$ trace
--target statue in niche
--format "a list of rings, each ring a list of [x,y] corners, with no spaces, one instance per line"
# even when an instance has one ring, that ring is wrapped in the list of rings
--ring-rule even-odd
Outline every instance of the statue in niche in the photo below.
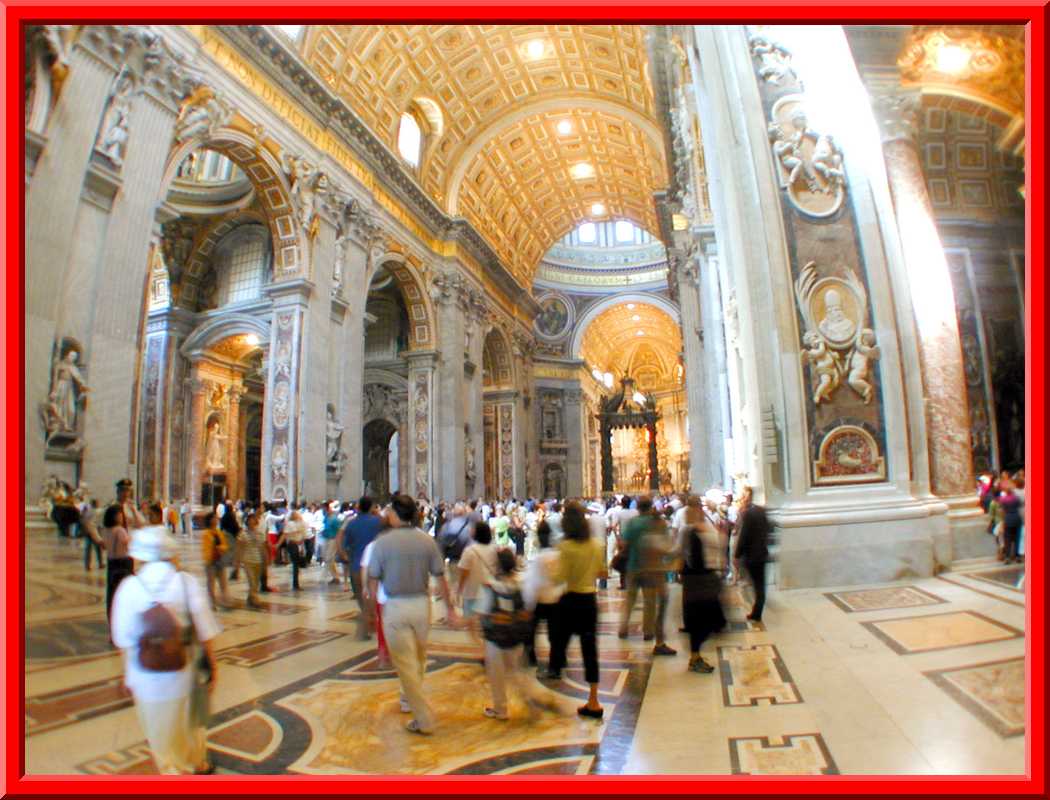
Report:
[[[118,169],[122,167],[127,143],[132,85],[131,76],[126,72],[122,72],[117,81],[102,122],[96,144],[96,150],[104,156]]]
[[[221,433],[221,427],[219,418],[215,416],[208,422],[205,443],[205,457],[207,472],[220,472],[225,469],[223,449],[223,443],[228,437]]]
[[[750,38],[751,53],[759,59],[758,74],[765,82],[780,86],[782,81],[792,82],[797,81],[797,76],[790,62],[792,57],[790,51],[781,44],[761,35],[755,35]]]
[[[468,489],[473,487],[477,478],[476,459],[476,453],[474,444],[470,434],[469,425],[465,429],[465,476]]]
[[[346,455],[341,452],[341,438],[345,427],[336,418],[333,404],[328,404],[326,414],[326,462],[329,469],[337,472],[341,471],[342,462],[346,460]]]
[[[50,438],[59,433],[74,433],[77,429],[78,410],[86,399],[85,395],[90,391],[77,365],[79,354],[77,349],[70,347],[62,358],[56,362],[52,372],[51,389],[42,410],[45,428]]]

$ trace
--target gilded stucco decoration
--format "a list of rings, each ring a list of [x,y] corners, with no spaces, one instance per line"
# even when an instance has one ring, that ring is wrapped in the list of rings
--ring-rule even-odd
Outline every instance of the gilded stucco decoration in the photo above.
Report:
[[[812,128],[806,114],[803,98],[799,95],[788,95],[777,100],[772,107],[772,116],[768,129],[776,164],[779,181],[794,206],[801,212],[818,217],[832,216],[840,208],[845,197],[846,182],[841,151],[831,135]]]
[[[651,230],[657,229],[651,195],[666,182],[643,27],[626,25],[320,25],[307,29],[302,48],[303,59],[394,153],[401,115],[430,101],[444,123],[439,137],[431,126],[417,173],[421,188],[447,212],[465,217],[485,238],[523,286],[530,286],[533,270],[547,248],[590,213],[590,204],[602,202],[610,216],[629,218]],[[570,178],[569,168],[585,160],[595,167],[595,176],[579,181]],[[571,125],[570,133],[559,134],[554,127],[564,120]]]
[[[802,336],[802,361],[810,364],[815,383],[813,402],[818,405],[832,401],[833,396],[842,385],[848,385],[867,405],[873,400],[874,390],[871,380],[872,363],[880,357],[874,332],[867,326],[867,293],[863,284],[851,269],[843,267],[844,278],[834,276],[820,277],[816,263],[811,261],[802,270],[795,284],[796,299],[806,328]]]
[[[992,121],[1003,127],[1019,124],[1022,138],[1025,107],[1025,46],[1023,26],[969,26],[965,27],[915,26],[897,61],[903,86],[920,88],[924,96],[943,96],[960,100],[969,100],[982,107]],[[944,61],[942,54],[945,48],[954,48],[955,52],[967,56],[953,72],[943,71]]]
[[[630,373],[632,369],[642,369],[651,388],[673,385],[675,381],[675,370],[682,347],[681,331],[677,323],[665,312],[651,305],[640,303],[627,303],[605,310],[591,321],[584,334],[579,357],[590,367],[619,376]]]

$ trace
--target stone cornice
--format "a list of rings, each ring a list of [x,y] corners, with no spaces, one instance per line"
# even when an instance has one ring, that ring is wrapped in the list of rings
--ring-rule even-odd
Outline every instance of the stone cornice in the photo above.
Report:
[[[460,244],[506,296],[535,316],[540,310],[528,290],[519,284],[488,243],[466,219],[449,217],[426,193],[402,162],[354,113],[342,98],[325,86],[292,48],[264,26],[217,26],[224,37],[301,103],[305,109],[340,133],[350,148],[371,170],[375,179],[411,212],[434,236]]]

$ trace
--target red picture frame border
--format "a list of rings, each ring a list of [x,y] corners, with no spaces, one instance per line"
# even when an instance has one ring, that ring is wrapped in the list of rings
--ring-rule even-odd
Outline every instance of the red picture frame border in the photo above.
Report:
[[[14,797],[79,794],[141,795],[352,794],[413,795],[483,794],[542,795],[574,794],[741,795],[944,795],[1041,796],[1045,794],[1046,655],[1044,513],[1045,485],[1045,278],[1045,61],[1046,1],[991,6],[966,0],[915,5],[900,2],[858,3],[824,0],[801,6],[764,3],[728,6],[702,2],[628,5],[620,0],[596,2],[536,2],[504,8],[487,1],[450,5],[392,2],[381,5],[314,4],[295,7],[275,0],[242,0],[222,6],[195,0],[169,6],[125,2],[48,4],[26,1],[3,3],[3,38],[5,50],[5,252],[4,390],[0,395],[5,420],[3,469],[5,531],[3,609],[6,651],[3,661],[4,706],[2,791]],[[25,399],[24,246],[25,212],[22,25],[36,21],[151,23],[322,22],[343,21],[422,22],[496,22],[735,23],[764,21],[790,23],[1027,24],[1026,255],[1026,316],[1027,588],[1026,628],[1028,700],[1026,776],[826,776],[822,777],[680,776],[323,777],[303,776],[119,777],[24,775],[24,493]]]

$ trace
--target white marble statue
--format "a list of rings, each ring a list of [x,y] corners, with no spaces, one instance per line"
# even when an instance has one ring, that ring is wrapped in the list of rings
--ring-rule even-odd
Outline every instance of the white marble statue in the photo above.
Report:
[[[860,395],[865,404],[869,404],[873,395],[873,387],[870,381],[871,361],[878,359],[880,355],[880,350],[876,343],[875,333],[870,329],[865,328],[861,332],[850,359],[850,369],[847,379],[849,386]]]
[[[836,359],[829,351],[826,343],[822,337],[813,331],[807,331],[802,338],[806,348],[802,353],[802,359],[811,363],[818,378],[818,385],[813,396],[813,402],[817,405],[830,400],[832,395],[841,383],[841,377]]]
[[[333,407],[330,404],[327,409],[326,430],[326,457],[328,466],[333,467],[338,467],[340,462],[340,449],[341,437],[345,427],[339,423],[335,416]]]
[[[70,432],[77,430],[78,407],[83,401],[83,396],[90,391],[83,378],[77,365],[79,355],[77,350],[70,349],[63,358],[55,364],[52,375],[51,391],[48,397],[47,408],[50,424],[44,423],[50,434],[59,431]]]
[[[214,417],[208,424],[205,449],[206,467],[209,472],[218,472],[225,469],[223,449],[223,443],[228,437],[221,434],[220,421]]]
[[[118,168],[123,165],[128,135],[128,128],[132,83],[130,77],[124,73],[118,80],[100,128],[95,148]]]

